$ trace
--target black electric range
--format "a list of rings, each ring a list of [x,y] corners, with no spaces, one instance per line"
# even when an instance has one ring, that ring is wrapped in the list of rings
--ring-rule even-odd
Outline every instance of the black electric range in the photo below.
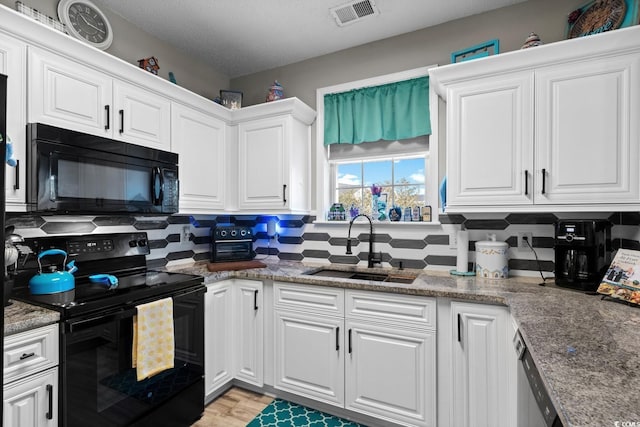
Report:
[[[162,271],[148,270],[146,266],[146,257],[150,252],[147,235],[143,232],[126,233],[46,237],[25,239],[22,250],[28,253],[22,254],[18,264],[12,298],[59,311],[63,319],[97,311],[107,310],[114,307],[158,298],[165,294],[173,294],[202,285],[203,280],[201,276]],[[32,295],[29,289],[28,282],[39,270],[37,254],[49,249],[62,249],[68,254],[66,262],[74,261],[78,269],[75,275],[75,288],[69,291],[54,294]],[[109,274],[115,276],[118,281],[117,286],[110,288],[107,284],[93,282],[88,277],[96,274]],[[47,271],[54,264],[60,271],[64,260],[62,256],[48,256],[41,259],[42,270]]]
[[[177,427],[190,426],[199,419],[204,409],[204,298],[206,290],[202,276],[147,270],[145,258],[150,252],[147,234],[143,232],[50,237],[25,239],[19,260],[12,298],[56,310],[61,314],[60,329],[59,396],[58,415],[60,427],[77,427],[89,425],[98,427],[171,425]],[[171,297],[174,332],[174,367],[142,380],[136,380],[136,370],[132,355],[135,319],[140,305]],[[60,249],[67,253],[67,259],[61,254],[41,256],[42,271],[60,270],[72,260],[77,268],[74,289],[54,294],[32,295],[27,282],[39,269],[37,255],[48,249]],[[89,276],[107,274],[117,277],[117,287],[108,283],[94,283]]]

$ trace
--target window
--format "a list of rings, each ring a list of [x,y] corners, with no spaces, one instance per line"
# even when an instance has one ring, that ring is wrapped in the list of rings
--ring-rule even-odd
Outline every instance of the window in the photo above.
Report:
[[[349,91],[356,89],[402,81],[428,75],[429,66],[401,72],[317,89],[316,94],[317,123],[316,128],[316,214],[318,219],[325,218],[332,204],[340,202],[348,209],[352,204],[359,207],[360,212],[370,214],[372,209],[371,185],[375,183],[383,187],[382,192],[386,194],[388,210],[394,205],[400,207],[430,206],[433,212],[438,212],[438,183],[441,178],[438,173],[438,98],[433,90],[429,90],[429,107],[431,119],[431,135],[427,135],[393,141],[385,140],[364,143],[324,145],[325,121],[325,95]],[[438,216],[434,217],[436,224]]]
[[[386,197],[388,207],[397,206],[402,208],[420,206],[425,206],[425,186],[426,154],[411,156],[382,158],[352,161],[337,161],[331,163],[333,186],[335,191],[334,200],[344,205],[347,209],[353,206],[357,207],[360,213],[372,214],[372,196],[371,187],[375,184],[382,187],[381,193]]]

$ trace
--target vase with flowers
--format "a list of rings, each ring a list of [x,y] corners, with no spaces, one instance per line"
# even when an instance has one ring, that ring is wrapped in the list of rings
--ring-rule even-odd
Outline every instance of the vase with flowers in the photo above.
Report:
[[[387,194],[382,192],[382,187],[376,184],[371,185],[372,203],[372,218],[381,221],[387,220],[387,215],[386,211],[387,207]]]

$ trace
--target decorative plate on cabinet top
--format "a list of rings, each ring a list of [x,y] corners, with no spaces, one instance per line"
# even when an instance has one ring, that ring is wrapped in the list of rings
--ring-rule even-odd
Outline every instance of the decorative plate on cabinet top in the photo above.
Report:
[[[596,34],[612,30],[631,25],[637,24],[637,18],[638,6],[636,0],[594,0],[571,12],[568,17],[568,23],[567,38],[573,38]]]

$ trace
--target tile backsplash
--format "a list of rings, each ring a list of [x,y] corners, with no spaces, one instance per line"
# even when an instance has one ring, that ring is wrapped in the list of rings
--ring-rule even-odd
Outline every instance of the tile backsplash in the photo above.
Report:
[[[348,222],[314,224],[315,217],[304,215],[256,215],[133,216],[47,216],[7,214],[7,224],[15,227],[14,232],[26,237],[67,234],[104,234],[120,232],[147,231],[151,252],[147,260],[149,267],[155,267],[209,260],[210,228],[220,223],[252,226],[255,237],[256,258],[271,257],[288,260],[366,265],[368,246],[368,222],[354,224],[351,235],[354,255],[345,255]],[[554,269],[554,224],[557,219],[608,219],[612,224],[612,245],[614,250],[619,248],[640,249],[640,213],[609,213],[545,214],[513,213],[507,214],[439,215],[441,225],[393,223],[374,223],[374,252],[381,252],[384,265],[398,267],[401,261],[404,267],[448,271],[456,266],[456,249],[450,246],[450,236],[462,228],[469,230],[469,260],[472,264],[475,258],[474,242],[487,239],[488,234],[496,234],[496,239],[509,243],[509,273],[514,276],[532,276],[540,274],[539,269],[546,276],[552,276]],[[517,236],[519,232],[531,233],[533,249],[517,248]],[[266,231],[267,221],[277,219],[277,238],[269,239]],[[186,233],[190,238],[181,238]]]

